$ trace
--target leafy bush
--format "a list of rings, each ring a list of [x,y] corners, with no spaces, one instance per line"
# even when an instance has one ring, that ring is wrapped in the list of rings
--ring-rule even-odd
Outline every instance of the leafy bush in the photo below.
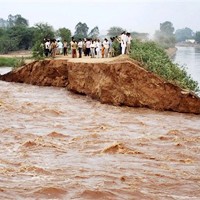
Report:
[[[42,43],[38,42],[37,41],[32,50],[32,55],[35,60],[39,60],[44,59],[44,45]]]
[[[188,75],[185,67],[179,65],[172,62],[164,50],[164,49],[159,46],[154,42],[150,41],[146,42],[141,42],[137,40],[133,40],[131,45],[131,49],[132,49],[130,57],[140,62],[141,62],[145,69],[146,69],[157,74],[163,78],[185,89],[188,89],[197,92],[199,91],[198,82],[193,80],[190,75]]]

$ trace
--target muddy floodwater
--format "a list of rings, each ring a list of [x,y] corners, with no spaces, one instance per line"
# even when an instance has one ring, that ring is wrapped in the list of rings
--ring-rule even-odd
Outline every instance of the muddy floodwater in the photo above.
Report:
[[[0,81],[0,199],[4,200],[23,199],[27,200],[60,199],[95,200],[93,199],[109,200],[200,200],[200,115],[154,111],[149,109],[118,107],[102,104],[88,97],[71,93],[64,88],[44,87]]]

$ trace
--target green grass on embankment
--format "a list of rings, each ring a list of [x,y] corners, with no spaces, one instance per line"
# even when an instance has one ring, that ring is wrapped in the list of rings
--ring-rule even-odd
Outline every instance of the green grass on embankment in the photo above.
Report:
[[[12,57],[13,58],[9,57],[10,58],[6,57],[0,57],[0,67],[12,67],[14,68],[19,67],[25,64],[25,60],[22,56],[22,58],[18,58]]]
[[[190,74],[188,74],[186,68],[175,63],[174,64],[163,48],[159,47],[156,43],[151,41],[143,42],[137,40],[133,40],[131,46],[131,53],[130,57],[142,63],[143,67],[149,71],[150,71],[169,81],[170,82],[175,84],[179,86],[184,89],[187,89],[191,91],[198,92],[199,90],[198,82],[193,80]]]

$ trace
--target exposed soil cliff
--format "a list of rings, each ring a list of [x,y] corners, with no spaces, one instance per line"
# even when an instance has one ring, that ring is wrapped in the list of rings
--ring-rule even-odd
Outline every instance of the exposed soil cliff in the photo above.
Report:
[[[194,113],[199,114],[200,112],[200,98],[191,93],[187,92],[172,84],[167,82],[154,74],[143,69],[138,63],[129,59],[117,58],[119,59],[114,59],[110,62],[88,63],[80,62],[73,62],[65,60],[52,60],[36,61],[28,64],[23,67],[4,75],[0,76],[0,80],[32,84],[42,86],[50,86],[67,87],[67,89],[77,93],[85,94],[102,102],[117,105],[124,105],[138,107],[146,107],[158,110],[170,110],[180,112]]]

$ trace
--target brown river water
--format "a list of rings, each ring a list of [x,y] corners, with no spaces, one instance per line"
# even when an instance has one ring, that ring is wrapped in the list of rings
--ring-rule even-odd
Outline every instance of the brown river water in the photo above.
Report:
[[[63,199],[92,200],[96,199],[109,200],[200,200],[200,115],[169,112],[162,112],[141,108],[119,107],[103,104],[88,97],[71,93],[64,88],[44,87],[0,81],[0,200],[25,199],[29,200],[56,199]]]

